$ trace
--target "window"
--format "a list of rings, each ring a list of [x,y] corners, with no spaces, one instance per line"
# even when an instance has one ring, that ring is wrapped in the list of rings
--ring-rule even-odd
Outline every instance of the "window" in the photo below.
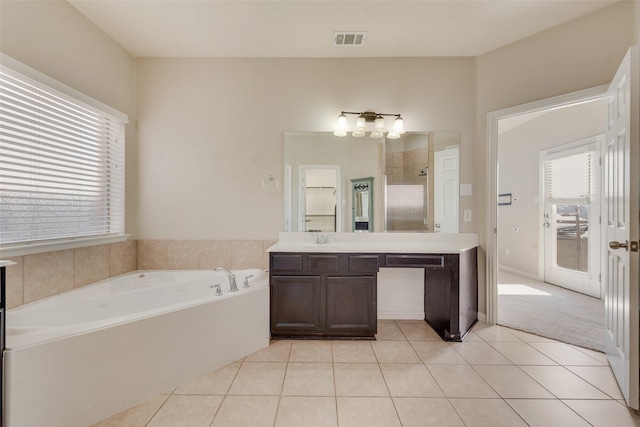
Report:
[[[124,128],[127,117],[80,94],[83,100],[68,94],[74,91],[54,81],[57,87],[68,90],[62,91],[42,83],[49,78],[36,79],[26,75],[38,73],[23,66],[29,73],[22,73],[8,67],[4,56],[0,69],[0,243],[3,249],[44,243],[53,244],[71,240],[84,241],[124,235]]]

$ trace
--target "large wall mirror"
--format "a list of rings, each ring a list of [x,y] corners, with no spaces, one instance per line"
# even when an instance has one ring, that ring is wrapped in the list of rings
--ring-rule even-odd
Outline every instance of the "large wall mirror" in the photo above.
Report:
[[[372,187],[367,196],[372,199],[370,232],[426,232],[457,233],[459,224],[459,131],[433,131],[429,132],[408,132],[399,139],[393,140],[333,136],[331,132],[286,132],[284,138],[284,159],[285,231],[336,232],[354,232],[354,205],[353,182],[366,178],[372,180]]]

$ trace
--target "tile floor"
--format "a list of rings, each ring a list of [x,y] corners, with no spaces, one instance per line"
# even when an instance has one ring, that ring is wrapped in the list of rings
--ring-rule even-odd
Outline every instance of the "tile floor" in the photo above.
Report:
[[[463,343],[445,343],[422,321],[381,320],[376,341],[273,341],[269,347],[177,388],[169,395],[161,395],[99,423],[93,427],[184,426],[300,427],[321,426],[357,427],[428,426],[483,426],[498,427],[534,426],[549,427],[594,426],[611,427],[640,426],[640,418],[628,410],[603,354],[502,327],[477,324]]]

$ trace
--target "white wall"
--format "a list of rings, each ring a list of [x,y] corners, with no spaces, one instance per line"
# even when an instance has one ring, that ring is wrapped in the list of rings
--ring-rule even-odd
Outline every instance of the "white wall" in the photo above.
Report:
[[[560,109],[552,110],[542,114],[534,113],[524,116],[500,121],[498,160],[499,166],[499,193],[510,193],[518,200],[510,206],[499,206],[498,211],[498,253],[499,265],[537,277],[540,260],[539,232],[542,221],[539,213],[541,196],[540,191],[540,152],[556,146],[604,133],[606,128],[607,106],[606,99],[600,100]]]
[[[130,123],[126,128],[126,233],[134,233],[134,206],[136,183],[135,83],[135,62],[130,54],[65,1],[0,1],[0,51],[33,68],[128,115]]]
[[[473,152],[475,116],[475,67],[473,58],[356,59],[163,59],[146,58],[137,60],[137,95],[139,126],[138,199],[137,231],[140,238],[152,239],[235,238],[267,239],[276,237],[283,228],[283,195],[267,193],[261,187],[262,180],[272,173],[282,181],[284,131],[332,131],[339,111],[371,110],[403,114],[407,131],[434,130],[460,130],[463,165],[462,182],[468,182],[473,176]]]

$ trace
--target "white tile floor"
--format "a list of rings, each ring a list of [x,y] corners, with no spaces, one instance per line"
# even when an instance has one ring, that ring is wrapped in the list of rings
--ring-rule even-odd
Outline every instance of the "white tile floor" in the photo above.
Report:
[[[462,343],[444,343],[423,321],[380,321],[377,341],[275,341],[267,348],[177,388],[171,395],[161,395],[95,425],[94,427],[184,426],[299,427],[322,426],[358,427],[427,426],[445,427],[450,426],[534,426],[549,427],[594,426],[611,427],[640,426],[640,418],[627,409],[603,354],[502,327],[478,324]]]

